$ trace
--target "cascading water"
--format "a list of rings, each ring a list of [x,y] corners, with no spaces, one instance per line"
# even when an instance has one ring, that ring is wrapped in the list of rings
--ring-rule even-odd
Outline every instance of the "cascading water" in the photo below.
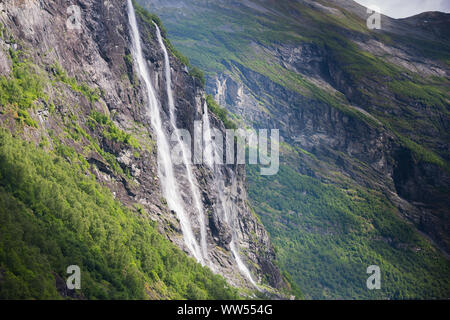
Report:
[[[223,173],[217,161],[219,156],[218,147],[214,142],[212,138],[212,132],[208,113],[207,102],[204,103],[203,118],[202,120],[203,126],[204,160],[205,164],[212,170],[214,178],[213,183],[216,189],[218,198],[219,205],[217,207],[221,214],[224,222],[227,223],[231,230],[232,236],[230,244],[230,248],[239,270],[250,282],[254,287],[258,288],[258,286],[253,279],[249,270],[243,262],[240,256],[236,245],[237,239],[235,220],[237,217],[234,216],[233,212],[235,212],[234,203],[225,194],[225,181]],[[235,185],[235,176],[233,172],[233,185]]]
[[[165,66],[166,89],[169,108],[169,119],[170,129],[174,134],[181,149],[181,156],[186,178],[199,219],[201,237],[199,246],[195,237],[186,211],[177,180],[171,155],[169,141],[163,128],[162,109],[156,96],[142,51],[142,47],[134,9],[131,0],[128,0],[128,7],[129,21],[133,46],[132,52],[138,68],[139,74],[143,81],[147,90],[148,98],[148,107],[147,112],[156,135],[158,151],[158,172],[164,196],[170,209],[176,213],[179,219],[186,246],[199,263],[205,264],[208,255],[206,237],[206,224],[199,190],[196,183],[196,179],[189,163],[188,155],[189,153],[176,128],[176,123],[174,99],[171,84],[172,83],[170,62],[167,50],[161,35],[159,27],[155,24],[157,32],[158,41],[164,54]],[[238,268],[243,275],[258,289],[258,285],[252,278],[250,271],[243,262],[238,252],[237,244],[237,236],[234,223],[236,218],[233,214],[235,209],[230,195],[225,194],[225,181],[222,170],[214,163],[218,152],[212,138],[207,106],[205,102],[203,118],[204,162],[212,170],[214,178],[213,182],[218,196],[218,204],[217,209],[225,222],[231,228],[232,236],[230,247]]]
[[[201,263],[204,264],[203,254],[194,236],[190,222],[184,208],[184,204],[181,198],[178,185],[174,173],[174,169],[169,146],[169,142],[163,129],[161,114],[161,107],[156,97],[147,66],[143,55],[139,30],[132,1],[128,0],[128,13],[132,42],[132,53],[138,68],[139,74],[145,85],[148,97],[148,102],[147,111],[154,131],[156,136],[158,153],[158,175],[160,179],[163,193],[169,208],[175,212],[180,222],[185,244],[194,257]]]
[[[172,87],[171,67],[168,53],[160,32],[158,25],[154,23],[156,28],[158,41],[164,54],[165,68],[166,88],[168,101],[171,126],[179,146],[181,146],[181,159],[185,168],[187,178],[194,203],[199,219],[201,238],[201,247],[203,256],[206,260],[209,253],[207,253],[206,230],[206,226],[202,203],[201,203],[199,190],[195,181],[196,180],[192,171],[187,154],[191,154],[186,149],[186,144],[182,140],[178,132],[176,125],[175,107]]]

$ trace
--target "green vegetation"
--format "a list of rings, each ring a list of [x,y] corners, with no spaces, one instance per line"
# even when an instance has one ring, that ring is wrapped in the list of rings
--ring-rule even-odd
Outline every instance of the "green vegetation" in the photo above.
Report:
[[[27,59],[23,57],[24,53],[20,51],[9,50],[12,63],[12,69],[9,76],[0,76],[0,101],[1,113],[12,112],[15,118],[21,125],[25,125],[37,128],[37,123],[32,118],[27,110],[34,107],[35,102],[39,100],[47,100],[47,95],[43,92],[48,80],[43,71]]]
[[[34,102],[39,99],[45,99],[44,88],[46,84],[47,80],[43,73],[31,62],[27,60],[20,61],[19,56],[23,53],[10,50],[10,54],[12,62],[12,69],[9,77],[3,76],[0,77],[0,106],[4,107],[7,106],[22,110],[22,115],[24,115],[26,109],[33,107]]]
[[[72,120],[65,123],[64,131],[67,132],[72,140],[77,141],[83,136],[88,142],[86,149],[95,151],[108,163],[113,172],[121,176],[127,175],[129,179],[128,173],[124,171],[118,162],[115,155],[105,151],[99,145],[98,141],[92,137],[75,121]],[[57,150],[61,156],[70,161],[80,161],[87,164],[83,156],[79,154],[72,148],[67,146],[57,137],[53,137],[54,142],[57,146]],[[95,128],[95,122],[92,118],[88,120],[88,125],[90,125],[93,131]],[[135,140],[130,138],[129,142],[134,140],[133,145],[139,146]],[[102,133],[107,135],[110,133],[106,130]],[[124,139],[122,142],[128,141]]]
[[[34,119],[33,120],[27,111],[28,110],[24,110],[20,109],[17,112],[17,120],[23,125],[25,125],[36,128],[38,127],[38,125]]]
[[[56,278],[63,280],[67,278],[66,269],[69,265],[78,265],[81,269],[81,290],[75,292],[78,296],[89,299],[131,299],[154,298],[185,299],[228,299],[237,297],[235,290],[229,287],[224,280],[188,257],[157,232],[156,226],[145,216],[124,207],[116,201],[108,190],[102,187],[76,161],[70,164],[58,155],[49,154],[33,145],[2,131],[0,135],[0,299],[56,299],[61,298],[56,289]]]
[[[69,77],[64,69],[57,63],[56,63],[51,66],[51,70],[56,80],[66,84],[70,86],[73,91],[80,93],[88,99],[92,103],[98,101],[100,98],[101,92],[97,89],[93,89],[84,83],[79,84],[75,78]]]
[[[348,75],[352,77],[352,79],[355,83],[363,79],[371,79],[380,80],[380,77],[397,77],[402,69],[374,56],[370,53],[359,49],[357,45],[343,36],[336,33],[322,35],[321,40],[317,42],[322,46],[327,48],[332,55],[334,62]]]
[[[97,125],[101,125],[104,129],[103,133],[104,137],[110,140],[124,143],[130,146],[135,149],[141,149],[139,142],[131,135],[118,128],[107,116],[102,114],[97,111],[92,111],[89,124],[93,129]]]
[[[408,224],[399,218],[394,208],[378,194],[355,187],[340,188],[334,185],[324,184],[313,178],[301,175],[289,167],[281,165],[279,174],[272,176],[260,176],[258,168],[250,165],[248,169],[250,198],[276,246],[281,267],[288,271],[307,297],[312,298],[372,298],[380,299],[384,298],[403,299],[444,298],[450,296],[450,262],[443,257]],[[382,290],[369,291],[366,287],[366,268],[370,265],[379,265],[382,271]]]
[[[154,25],[153,24],[153,23],[157,24],[160,30],[163,37],[166,38],[167,34],[167,32],[162,22],[158,16],[154,14],[151,13],[138,4],[137,1],[133,0],[132,1],[135,11],[135,13],[145,22],[150,26]]]
[[[43,136],[38,147],[0,131],[0,298],[61,298],[56,288],[56,278],[66,278],[65,268],[74,263],[82,268],[82,289],[77,295],[90,299],[131,299],[142,298],[221,299],[237,298],[237,294],[224,280],[197,264],[159,234],[155,224],[148,219],[142,206],[134,204],[134,210],[126,208],[116,201],[108,190],[99,185],[90,173],[90,165],[76,147],[67,145],[63,139],[89,140],[83,151],[96,150],[120,176],[125,175],[115,156],[103,150],[81,125],[100,131],[105,139],[126,144],[134,149],[133,156],[140,157],[141,144],[132,136],[119,129],[108,117],[94,110],[85,124],[71,117],[64,125],[64,137],[53,137],[50,155],[41,149],[50,145]],[[227,70],[242,78],[238,64],[264,76],[287,89],[326,104],[373,126],[378,125],[376,120],[349,107],[346,98],[320,87],[301,74],[283,67],[268,49],[275,44],[294,46],[313,44],[327,53],[327,57],[356,95],[352,99],[360,104],[420,160],[449,169],[440,140],[427,133],[447,135],[445,124],[449,114],[448,79],[424,78],[363,50],[350,40],[349,34],[355,32],[360,40],[370,33],[360,18],[345,11],[342,15],[325,14],[297,2],[280,1],[273,4],[279,15],[260,14],[249,20],[245,7],[222,14],[225,7],[213,2],[198,12],[193,9],[184,20],[169,23],[172,38],[179,49],[191,58],[193,63],[173,46],[160,19],[135,3],[136,14],[152,28],[155,22],[160,29],[169,52],[188,68],[190,74],[205,87],[205,76],[198,66],[207,70],[209,74]],[[276,245],[280,265],[293,290],[300,297],[299,285],[308,298],[448,298],[450,294],[450,263],[411,226],[399,218],[398,212],[380,192],[349,184],[328,184],[298,173],[295,160],[289,166],[282,164],[278,176],[260,176],[256,167],[248,167],[251,202]],[[49,68],[50,77],[28,60],[23,52],[10,50],[12,68],[10,76],[0,76],[0,112],[13,112],[17,121],[24,125],[38,127],[29,112],[38,100],[48,100],[44,90],[48,84],[62,83],[85,97],[92,104],[100,100],[101,92],[70,77],[57,62]],[[448,46],[378,33],[373,38],[387,44],[401,41],[429,56],[449,62]],[[375,264],[382,269],[382,291],[369,291],[366,287],[366,267]],[[206,99],[209,108],[229,129],[238,127],[226,111],[209,95]],[[318,161],[312,153],[284,144],[284,148]],[[125,55],[124,59],[129,71],[133,63],[131,55]],[[0,25],[0,37],[6,37],[4,28]],[[54,113],[56,107],[50,101],[49,110]]]
[[[445,112],[450,113],[449,108],[450,95],[448,93],[448,85],[440,87],[440,86],[417,82],[415,83],[411,81],[404,80],[402,81],[393,81],[388,84],[391,91],[395,93],[397,96],[399,98],[406,101],[413,100],[421,103],[426,106],[438,108]]]
[[[133,58],[131,54],[128,54],[124,56],[124,60],[126,64],[127,68],[131,69],[133,65]]]
[[[441,157],[432,151],[428,150],[422,146],[407,138],[401,135],[397,134],[397,136],[405,147],[412,151],[418,161],[421,161],[434,164],[443,168],[444,168],[450,172],[450,165],[444,161]]]
[[[139,5],[135,0],[133,0],[133,4],[136,12],[139,17],[150,26],[153,26],[153,22],[158,26],[161,32],[165,45],[170,53],[174,56],[183,64],[187,67],[190,75],[199,81],[202,86],[204,87],[206,83],[205,78],[203,71],[196,67],[191,65],[190,60],[175,48],[167,37],[167,32],[159,17],[156,15],[149,12],[144,8]]]
[[[228,115],[228,111],[224,108],[220,107],[220,106],[214,99],[212,95],[208,95],[206,96],[206,100],[208,107],[208,109],[218,117],[224,124],[226,129],[237,129],[237,125],[231,120],[229,119]]]
[[[6,30],[6,28],[2,25],[4,24],[0,23],[0,38],[3,39],[4,37],[4,33]]]
[[[188,65],[189,70],[189,74],[198,80],[202,86],[203,87],[205,87],[206,83],[206,81],[204,73],[202,70],[194,66],[190,65],[190,62]]]

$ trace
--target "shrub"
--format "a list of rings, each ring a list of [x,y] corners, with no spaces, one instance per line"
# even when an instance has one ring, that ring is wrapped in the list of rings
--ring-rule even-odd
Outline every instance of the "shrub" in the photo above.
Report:
[[[221,119],[227,129],[237,129],[237,125],[231,120],[228,117],[228,111],[224,108],[220,107],[218,103],[216,102],[212,96],[213,95],[208,95],[206,98],[207,106],[208,104],[208,109],[212,112],[220,119]]]

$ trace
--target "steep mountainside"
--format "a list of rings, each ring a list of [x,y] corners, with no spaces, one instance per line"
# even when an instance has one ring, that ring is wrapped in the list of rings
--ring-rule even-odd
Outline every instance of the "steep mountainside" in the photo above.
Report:
[[[275,254],[265,229],[248,206],[245,182],[245,166],[224,166],[221,177],[231,221],[224,224],[213,185],[213,171],[204,165],[174,167],[175,176],[180,196],[196,242],[206,241],[200,265],[182,251],[192,256],[178,212],[170,207],[172,199],[165,197],[162,186],[160,141],[149,114],[150,94],[139,68],[136,40],[132,41],[127,1],[118,0],[98,1],[92,0],[64,1],[13,0],[0,3],[0,124],[2,128],[0,139],[0,298],[50,298],[69,295],[64,284],[67,265],[79,265],[82,272],[82,289],[73,297],[84,298],[235,298],[238,294],[230,285],[240,288],[240,293],[249,294],[260,292],[277,293],[291,290],[275,264]],[[195,68],[188,69],[179,59],[183,59],[165,38],[159,43],[157,23],[163,29],[159,19],[137,8],[137,24],[145,67],[149,72],[165,135],[173,134],[170,95],[166,85],[171,77],[177,128],[188,129],[193,137],[194,121],[209,118],[212,126],[224,131],[224,124],[212,113],[204,114],[205,95],[200,74]],[[73,19],[74,11],[68,5],[79,6],[82,20]],[[164,46],[168,46],[169,75],[165,61]],[[194,202],[193,187],[199,192],[200,204]],[[192,172],[194,184],[189,186],[186,172]],[[73,27],[79,21],[80,29]],[[253,282],[260,287],[258,292]]]
[[[150,11],[159,15],[167,28],[169,38],[193,63],[207,72],[207,91],[232,112],[237,123],[258,128],[279,128],[283,139],[281,173],[272,177],[260,177],[255,168],[248,167],[250,198],[277,247],[280,264],[291,274],[306,296],[316,298],[448,298],[450,294],[450,237],[449,199],[450,189],[450,112],[449,79],[450,47],[449,38],[450,14],[426,13],[408,19],[396,20],[381,16],[381,30],[369,30],[366,25],[367,10],[353,1],[325,0],[272,1],[268,0],[217,1],[195,0],[138,0]],[[369,291],[366,287],[366,268],[374,264],[380,266],[383,274],[383,290]]]

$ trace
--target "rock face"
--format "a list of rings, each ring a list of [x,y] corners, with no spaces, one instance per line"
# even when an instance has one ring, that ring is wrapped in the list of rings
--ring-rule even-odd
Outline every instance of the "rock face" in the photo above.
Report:
[[[8,50],[24,55],[43,72],[54,76],[65,71],[68,85],[47,81],[48,100],[39,101],[29,115],[38,122],[37,128],[25,127],[24,132],[12,124],[11,130],[38,144],[45,138],[50,143],[47,147],[50,152],[62,144],[81,153],[98,180],[108,187],[121,202],[139,211],[158,223],[161,232],[185,251],[180,226],[175,214],[169,210],[161,193],[157,170],[157,155],[155,137],[145,110],[146,94],[130,54],[130,36],[127,14],[126,1],[116,0],[99,1],[91,0],[79,0],[70,4],[80,7],[81,19],[73,18],[73,11],[69,11],[67,1],[12,0],[0,4],[0,20],[4,29],[0,45],[0,74],[8,74],[11,66]],[[285,286],[279,270],[274,264],[275,254],[265,229],[251,212],[247,199],[245,170],[243,166],[224,167],[224,184],[230,195],[229,205],[235,207],[236,225],[240,254],[255,279],[279,290]],[[207,221],[207,243],[212,270],[226,277],[234,286],[254,288],[240,272],[230,249],[230,232],[215,210],[215,193],[211,186],[211,171],[202,165],[194,166],[205,209],[209,214]],[[188,129],[193,137],[194,121],[202,119],[205,92],[198,80],[187,73],[185,66],[170,53],[177,121],[178,128]],[[138,16],[144,53],[158,97],[167,117],[168,107],[165,85],[163,54],[156,38],[155,27],[142,17]],[[137,141],[139,148],[126,140],[113,139],[107,134],[108,128],[116,127]],[[221,130],[225,130],[221,121],[210,113],[212,125]],[[112,122],[92,121],[96,114],[106,115]],[[198,236],[200,227],[192,218],[193,229]],[[10,116],[1,114],[0,120],[5,126]],[[74,128],[87,134],[74,138]],[[80,24],[80,28],[73,28],[73,19]],[[73,88],[92,88],[87,91],[83,89],[73,90]],[[85,92],[98,94],[95,98]]]

